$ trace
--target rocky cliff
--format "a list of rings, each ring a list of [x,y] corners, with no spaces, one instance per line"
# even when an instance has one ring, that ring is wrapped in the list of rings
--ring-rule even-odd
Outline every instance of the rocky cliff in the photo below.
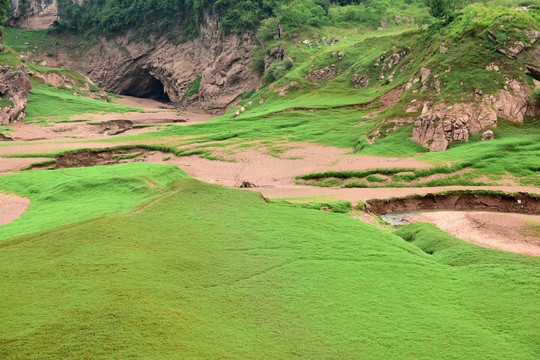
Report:
[[[11,0],[11,7],[8,15],[9,19],[8,24],[9,26],[28,29],[47,29],[53,26],[58,19],[59,8],[56,0]],[[76,3],[80,5],[85,1],[83,0],[66,0],[66,2]]]
[[[5,124],[20,120],[24,118],[28,99],[29,92],[32,86],[28,78],[28,73],[25,71],[20,71],[9,66],[2,66],[0,69],[0,124]]]
[[[443,151],[451,147],[453,142],[468,142],[472,136],[482,134],[481,140],[493,139],[493,132],[487,128],[497,127],[500,119],[518,123],[523,123],[526,116],[540,116],[540,106],[530,102],[531,89],[540,85],[540,32],[533,28],[529,30],[514,30],[525,40],[521,41],[509,40],[502,45],[488,32],[488,39],[497,45],[496,51],[503,55],[493,56],[499,63],[488,63],[485,67],[475,69],[491,77],[492,93],[486,93],[477,88],[468,93],[462,80],[452,84],[462,91],[463,100],[457,101],[441,96],[444,87],[449,85],[448,76],[452,64],[446,69],[435,71],[429,67],[422,67],[416,70],[416,74],[404,84],[404,94],[406,99],[412,99],[403,110],[409,115],[403,118],[388,118],[382,125],[387,127],[385,134],[375,130],[367,139],[372,142],[408,123],[415,124],[410,140],[417,142],[431,151]],[[379,79],[391,83],[401,64],[406,62],[405,57],[408,52],[393,48],[391,53],[386,53],[375,61],[374,68],[381,69]],[[351,82],[357,87],[365,87],[367,77],[354,74]],[[440,48],[436,50],[444,61],[444,54],[449,50],[442,42]],[[431,65],[438,66],[432,60]],[[405,64],[399,71],[404,71]],[[393,128],[390,124],[396,124]]]
[[[248,66],[251,59],[251,51],[255,44],[253,34],[238,35],[234,34],[225,36],[220,29],[218,16],[206,16],[201,24],[199,35],[194,39],[175,45],[170,39],[163,37],[152,37],[147,41],[133,41],[132,33],[108,39],[102,37],[99,43],[76,54],[61,51],[53,58],[46,58],[49,65],[60,65],[74,69],[94,80],[100,87],[112,93],[152,98],[205,108],[223,108],[240,94],[259,87],[262,83],[259,77],[253,74]]]

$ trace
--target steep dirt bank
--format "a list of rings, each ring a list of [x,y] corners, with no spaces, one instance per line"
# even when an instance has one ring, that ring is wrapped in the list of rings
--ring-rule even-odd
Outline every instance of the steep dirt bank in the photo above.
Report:
[[[205,16],[200,27],[200,34],[194,39],[178,44],[164,37],[152,38],[147,41],[132,41],[133,33],[109,39],[102,38],[98,44],[84,50],[74,49],[76,53],[59,51],[55,56],[46,58],[47,63],[75,69],[96,81],[100,87],[112,93],[172,101],[176,103],[191,104],[200,108],[223,107],[240,94],[259,87],[262,83],[258,76],[253,75],[248,65],[251,59],[251,51],[255,44],[253,34],[246,33],[240,36],[235,34],[224,36],[220,29],[218,16]],[[186,95],[186,91],[191,86],[192,91]],[[200,79],[200,85],[197,89],[197,80]]]
[[[527,193],[520,193],[512,194],[488,192],[455,191],[447,193],[429,193],[421,196],[417,196],[367,201],[368,206],[367,210],[377,215],[382,215],[387,213],[418,209],[443,209],[466,210],[475,210],[505,212],[525,213],[530,214],[540,214],[540,196]]]
[[[27,208],[30,204],[30,200],[25,198],[20,197],[13,195],[9,195],[0,193],[0,226],[11,222],[15,220],[21,216],[25,212]]]
[[[285,186],[287,187],[263,188],[252,188],[248,190],[260,192],[264,197],[271,198],[298,198],[305,197],[315,199],[334,200],[340,200],[354,202],[364,202],[376,199],[386,199],[394,197],[403,197],[417,195],[423,196],[427,194],[448,191],[463,191],[467,190],[476,191],[482,190],[487,191],[498,191],[511,193],[518,192],[537,194],[540,192],[538,188],[517,186],[481,186],[477,187],[467,186],[422,187],[410,188],[329,188],[302,186]]]
[[[56,169],[107,165],[111,165],[130,162],[165,162],[172,158],[173,155],[164,152],[135,147],[128,149],[111,149],[89,150],[87,149],[71,151],[57,155],[55,159],[56,163],[51,165],[51,164],[45,166],[52,166]]]
[[[409,222],[430,222],[455,237],[485,247],[528,255],[540,256],[540,233],[537,229],[540,225],[540,216],[523,214],[463,211],[437,211],[433,212],[424,212],[403,218]]]

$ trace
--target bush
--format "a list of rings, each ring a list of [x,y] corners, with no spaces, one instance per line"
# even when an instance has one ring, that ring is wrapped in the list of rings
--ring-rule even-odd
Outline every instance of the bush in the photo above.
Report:
[[[530,97],[529,102],[534,105],[540,105],[540,86],[536,86],[532,91]]]
[[[262,52],[260,55],[256,56],[255,55],[249,64],[250,69],[255,73],[260,74],[258,75],[263,75],[265,71],[265,66],[264,55]]]
[[[284,60],[284,61],[279,62],[275,62],[265,73],[263,77],[263,80],[267,83],[271,83],[282,78],[287,72],[288,70],[286,66],[289,63]]]

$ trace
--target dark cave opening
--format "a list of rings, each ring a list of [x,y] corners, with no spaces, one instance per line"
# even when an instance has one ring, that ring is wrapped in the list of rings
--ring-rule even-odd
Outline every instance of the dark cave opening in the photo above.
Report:
[[[147,71],[143,69],[139,69],[131,79],[124,84],[124,91],[121,92],[121,95],[125,95],[143,98],[148,98],[163,102],[170,102],[170,99],[165,90],[165,88],[162,82]]]

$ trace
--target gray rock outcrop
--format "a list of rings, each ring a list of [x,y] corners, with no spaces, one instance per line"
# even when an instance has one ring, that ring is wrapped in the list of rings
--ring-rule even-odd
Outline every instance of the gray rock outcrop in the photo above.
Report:
[[[29,91],[32,87],[26,72],[15,70],[9,66],[0,67],[0,96],[3,100],[4,106],[0,107],[0,125],[22,120],[25,116],[25,112],[27,104]]]

